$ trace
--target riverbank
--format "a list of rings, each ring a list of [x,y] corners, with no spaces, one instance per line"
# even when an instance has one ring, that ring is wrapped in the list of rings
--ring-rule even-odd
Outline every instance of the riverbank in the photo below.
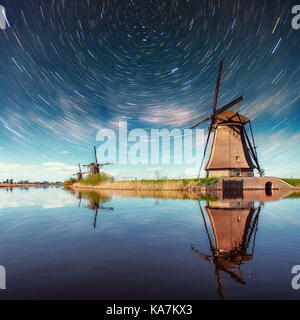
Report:
[[[84,188],[73,188],[67,189],[79,199],[83,197],[95,201],[98,199],[108,199],[117,196],[128,198],[129,197],[166,199],[197,200],[235,202],[237,201],[242,202],[249,201],[270,202],[290,198],[300,198],[300,192],[292,190],[273,190],[271,194],[268,194],[259,190],[244,190],[242,197],[233,199],[224,197],[223,191],[212,191],[206,190],[203,192],[194,191],[192,188],[184,191],[156,190],[130,190],[114,189],[106,190],[108,189]]]
[[[170,180],[172,179],[164,180],[144,180],[122,181],[103,181],[97,184],[90,184],[83,182],[77,182],[70,184],[64,185],[69,188],[89,189],[108,190],[133,190],[166,191],[184,191],[195,188],[200,189],[211,183],[217,182],[219,180],[216,178],[202,178],[200,179],[178,179]]]
[[[189,179],[179,179],[157,180],[144,180],[122,181],[116,181],[112,179],[97,181],[97,179],[83,179],[80,182],[68,181],[64,184],[66,188],[79,189],[113,190],[128,190],[137,191],[141,190],[158,191],[186,191],[201,192],[223,190],[225,182],[229,180],[241,183],[240,188],[244,190],[266,190],[267,186],[272,189],[279,190],[300,190],[300,179],[282,179],[274,177],[257,177],[249,178],[245,177],[243,178],[233,177],[231,178],[211,178]]]
[[[291,178],[282,178],[281,180],[287,183],[293,187],[299,189],[300,191],[300,177],[299,179]]]

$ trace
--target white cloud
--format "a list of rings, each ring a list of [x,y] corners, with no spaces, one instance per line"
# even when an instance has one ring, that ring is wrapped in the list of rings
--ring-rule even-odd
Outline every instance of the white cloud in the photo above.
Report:
[[[10,172],[10,171],[14,171],[20,169],[21,167],[21,165],[8,163],[0,162],[0,173],[6,173],[6,174]]]
[[[163,169],[160,167],[149,167],[151,168],[146,168],[146,171],[159,171]]]
[[[195,113],[187,108],[174,105],[169,105],[167,106],[157,106],[150,108],[146,109],[141,115],[140,120],[149,123],[156,125],[171,126],[181,126],[186,124],[195,118]]]
[[[75,166],[70,165],[65,163],[53,161],[54,162],[45,162],[41,164],[30,164],[10,163],[0,162],[0,181],[7,179],[13,178],[16,182],[21,180],[38,181],[62,181],[69,178],[73,174],[79,169]]]
[[[65,164],[66,163],[56,162],[46,162],[42,164],[44,165],[42,166],[46,167],[46,170],[51,171],[56,171],[61,174],[68,173],[74,173],[77,169],[77,167]]]

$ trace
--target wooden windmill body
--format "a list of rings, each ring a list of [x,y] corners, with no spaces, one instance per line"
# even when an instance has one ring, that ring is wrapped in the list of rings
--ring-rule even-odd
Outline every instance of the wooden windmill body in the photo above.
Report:
[[[254,139],[251,126],[250,120],[243,116],[238,112],[228,110],[243,100],[242,96],[216,110],[217,101],[223,63],[222,59],[220,65],[214,98],[212,114],[194,125],[193,128],[209,120],[210,123],[202,161],[199,172],[199,177],[212,131],[213,133],[213,139],[209,156],[205,168],[207,177],[254,177],[254,169],[257,169],[260,175],[262,175],[262,171],[259,166]],[[249,124],[251,135],[251,141],[248,135],[245,126]]]
[[[87,165],[84,165],[84,167],[88,167],[89,173],[90,174],[94,175],[100,173],[100,169],[104,166],[106,165],[110,165],[113,163],[98,163],[97,155],[96,151],[96,147],[94,145],[94,150],[95,162],[93,162]]]
[[[254,174],[253,170],[256,168],[253,162],[247,143],[244,126],[250,121],[240,114],[227,110],[217,116],[212,145],[209,157],[205,167],[207,177],[237,176],[248,177],[253,177]]]

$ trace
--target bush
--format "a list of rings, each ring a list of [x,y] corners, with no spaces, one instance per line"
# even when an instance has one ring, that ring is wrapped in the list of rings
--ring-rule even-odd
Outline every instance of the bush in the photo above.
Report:
[[[65,187],[69,186],[73,184],[77,181],[75,178],[70,178],[70,179],[65,181],[64,184]]]
[[[183,184],[186,185],[191,181],[187,179],[182,179]]]
[[[97,185],[103,182],[109,181],[112,182],[114,181],[114,178],[110,175],[106,173],[102,172],[101,173],[95,174],[90,174],[85,178],[81,179],[80,183],[83,184],[93,185]]]

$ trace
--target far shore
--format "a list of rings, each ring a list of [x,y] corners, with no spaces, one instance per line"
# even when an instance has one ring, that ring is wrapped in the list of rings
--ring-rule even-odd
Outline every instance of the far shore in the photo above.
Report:
[[[60,185],[62,186],[64,184],[53,184],[33,183],[21,183],[23,184],[17,183],[12,183],[14,184],[8,183],[0,183],[0,188],[24,188],[35,187],[52,186],[56,186]]]

